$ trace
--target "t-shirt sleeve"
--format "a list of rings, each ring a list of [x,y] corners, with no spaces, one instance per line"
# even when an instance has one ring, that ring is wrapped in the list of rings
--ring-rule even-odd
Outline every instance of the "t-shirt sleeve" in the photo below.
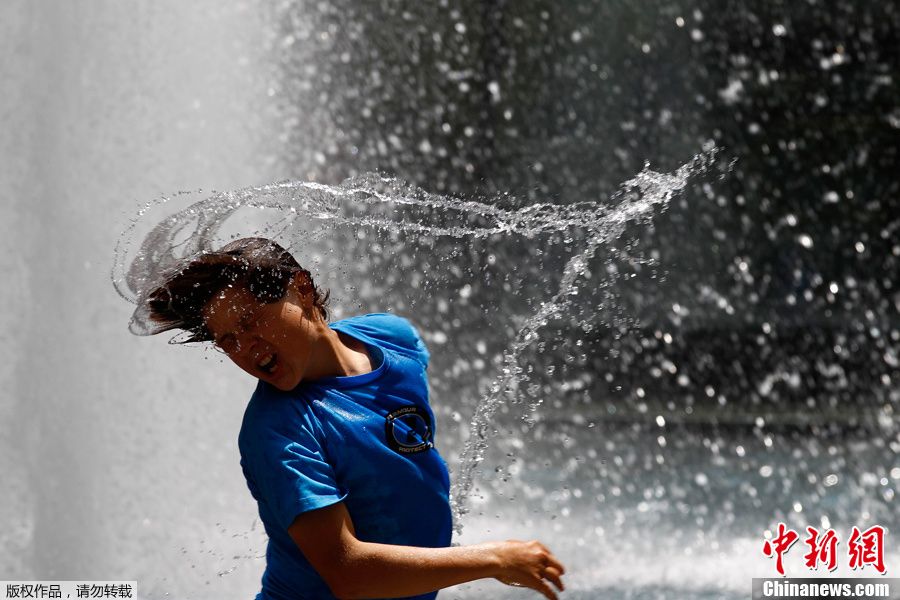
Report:
[[[241,450],[241,464],[249,483],[254,482],[261,500],[268,504],[280,526],[287,529],[299,514],[336,503],[346,497],[337,484],[333,468],[327,461],[325,452],[307,422],[288,420],[274,421],[267,419],[245,441]]]
[[[430,354],[424,342],[417,329],[407,320],[403,319],[411,331],[411,334],[414,341],[413,347],[415,356],[423,365],[427,370],[430,358]]]
[[[381,341],[384,345],[421,363],[423,367],[427,369],[430,358],[430,354],[418,330],[407,318],[388,313],[372,313],[364,316],[351,319],[353,327],[373,338]]]

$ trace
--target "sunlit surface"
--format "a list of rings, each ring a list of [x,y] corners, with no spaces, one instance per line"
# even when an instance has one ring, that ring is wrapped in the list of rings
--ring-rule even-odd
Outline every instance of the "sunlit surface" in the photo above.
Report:
[[[1,94],[0,271],[4,276],[0,376],[7,392],[0,401],[1,557],[4,579],[136,578],[143,598],[252,598],[259,586],[266,541],[238,466],[236,430],[254,382],[210,350],[169,347],[164,338],[136,338],[127,329],[132,309],[108,284],[116,241],[140,207],[166,195],[172,210],[219,192],[292,181],[334,186],[363,173],[382,172],[435,195],[521,211],[541,202],[566,207],[607,202],[649,162],[652,171],[671,174],[703,148],[720,147],[720,159],[646,219],[632,222],[584,263],[585,278],[565,318],[552,319],[519,357],[529,381],[492,411],[456,543],[510,538],[543,540],[567,566],[567,598],[745,598],[752,578],[776,573],[761,545],[780,520],[797,530],[832,527],[845,543],[851,527],[886,526],[887,577],[900,574],[895,496],[900,479],[898,424],[898,240],[896,32],[900,26],[897,3],[626,3],[466,2],[462,4],[369,2],[64,2],[11,0],[0,6]],[[465,239],[391,235],[387,229],[338,229],[309,241],[297,256],[334,289],[337,316],[387,309],[412,319],[429,343],[438,446],[459,481],[477,407],[502,372],[502,357],[521,327],[559,288],[567,262],[587,241],[583,229]],[[482,580],[441,592],[440,598],[531,598],[536,593]],[[813,576],[793,550],[784,563],[789,576]]]

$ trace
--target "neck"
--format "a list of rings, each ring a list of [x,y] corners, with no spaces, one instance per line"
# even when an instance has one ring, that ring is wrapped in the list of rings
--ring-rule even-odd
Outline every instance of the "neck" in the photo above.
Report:
[[[313,346],[304,379],[310,381],[328,377],[351,376],[370,372],[373,366],[364,344],[353,338],[330,328],[324,321],[317,321],[316,326],[319,330],[319,334]]]

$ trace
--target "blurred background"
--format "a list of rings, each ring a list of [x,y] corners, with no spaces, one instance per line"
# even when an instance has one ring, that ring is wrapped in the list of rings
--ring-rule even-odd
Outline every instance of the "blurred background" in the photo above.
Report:
[[[900,143],[900,4],[893,2],[722,0],[557,3],[534,1],[227,2],[7,0],[0,5],[0,274],[0,384],[0,579],[136,579],[142,599],[253,598],[264,566],[265,537],[239,469],[236,434],[254,381],[213,353],[127,333],[132,307],[116,295],[109,278],[117,236],[147,201],[185,189],[202,194],[289,179],[336,184],[359,173],[380,170],[435,193],[485,201],[507,192],[518,204],[604,201],[644,166],[674,170],[712,140],[735,165],[699,177],[646,227],[635,227],[594,264],[579,300],[591,305],[609,270],[630,275],[616,279],[614,309],[599,311],[590,330],[553,323],[543,331],[549,345],[530,347],[522,361],[534,367],[529,395],[542,398],[532,427],[522,422],[523,405],[501,406],[458,542],[539,538],[568,566],[566,598],[745,598],[752,578],[775,575],[774,564],[761,553],[764,537],[783,521],[803,534],[807,525],[835,529],[845,550],[851,527],[886,526],[888,577],[900,574],[896,493],[900,480],[900,336],[898,154]],[[431,383],[441,452],[454,469],[478,401],[515,329],[485,326],[485,313],[514,324],[553,291],[574,237],[552,241],[553,252],[523,239],[498,239],[454,251],[432,291],[409,290],[408,274],[426,271],[434,257],[399,240],[339,275],[356,293],[337,293],[337,315],[392,310],[416,323],[432,350]],[[440,598],[531,598],[537,593],[483,580],[442,591]],[[519,288],[491,285],[486,273],[495,265],[522,273]],[[799,542],[785,560],[788,575],[808,576]],[[843,557],[837,573],[853,575]]]

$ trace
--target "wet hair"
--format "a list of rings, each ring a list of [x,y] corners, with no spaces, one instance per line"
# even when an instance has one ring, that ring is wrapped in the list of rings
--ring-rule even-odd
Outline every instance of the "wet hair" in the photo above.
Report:
[[[213,337],[204,323],[201,311],[214,296],[228,286],[245,286],[261,303],[273,303],[283,298],[290,282],[297,274],[301,274],[300,293],[312,293],[313,306],[327,322],[329,291],[323,291],[316,286],[309,271],[303,268],[288,251],[276,243],[265,238],[252,237],[239,239],[229,243],[218,250],[201,255],[167,278],[165,282],[150,293],[146,300],[150,319],[159,326],[155,333],[175,329],[182,329],[190,334],[174,343],[212,341]]]

